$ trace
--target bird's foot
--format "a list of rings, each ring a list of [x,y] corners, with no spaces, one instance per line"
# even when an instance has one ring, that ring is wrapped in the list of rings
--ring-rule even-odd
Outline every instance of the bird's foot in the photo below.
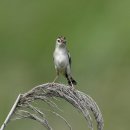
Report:
[[[51,85],[54,86],[55,82],[52,82]]]
[[[73,92],[75,89],[74,85],[72,84],[71,83],[70,88]]]
[[[54,85],[56,80],[57,80],[58,76],[58,74],[53,81],[52,84],[53,85]]]
[[[58,76],[58,74],[53,81],[52,83],[55,83],[56,79],[57,81]]]

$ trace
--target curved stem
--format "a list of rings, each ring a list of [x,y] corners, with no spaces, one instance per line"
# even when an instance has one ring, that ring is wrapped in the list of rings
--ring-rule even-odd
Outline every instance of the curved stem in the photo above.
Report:
[[[19,94],[16,100],[9,113],[1,127],[0,130],[4,130],[4,129],[9,121],[12,115],[15,110],[15,108],[16,108],[19,101],[21,97],[21,94]]]

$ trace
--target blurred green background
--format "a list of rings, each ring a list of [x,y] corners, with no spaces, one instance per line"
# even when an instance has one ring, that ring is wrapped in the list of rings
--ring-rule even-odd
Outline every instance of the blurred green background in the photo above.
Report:
[[[72,69],[73,77],[77,80],[78,84],[76,88],[90,95],[98,104],[102,112],[104,118],[105,124],[104,130],[126,130],[130,129],[129,120],[130,122],[130,105],[129,101],[130,97],[130,0],[76,0],[20,0],[0,0],[0,124],[2,124],[16,98],[19,93],[23,93],[37,85],[48,82],[52,82],[55,76],[55,71],[52,58],[56,37],[63,34],[68,40],[68,47],[71,53],[72,61]],[[74,130],[86,130],[87,126],[84,118],[66,102],[61,102],[60,107],[64,109],[64,114],[63,114],[70,123]],[[30,120],[20,120],[12,122],[7,126],[6,130],[41,130],[45,129],[40,125]],[[53,115],[49,115],[49,119],[53,127],[57,130],[67,130],[65,123],[57,118]],[[61,76],[57,82],[67,83],[65,79]],[[43,109],[44,105],[42,105]]]

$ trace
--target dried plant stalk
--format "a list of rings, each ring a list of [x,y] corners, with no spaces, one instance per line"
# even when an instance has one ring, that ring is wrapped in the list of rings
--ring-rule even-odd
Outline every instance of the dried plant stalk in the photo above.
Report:
[[[41,124],[46,127],[47,130],[52,130],[52,128],[48,122],[44,113],[39,110],[39,108],[34,107],[31,103],[35,101],[36,100],[41,100],[48,104],[52,108],[57,108],[55,109],[60,110],[58,107],[51,99],[54,98],[58,97],[63,99],[70,103],[71,104],[81,112],[87,121],[90,129],[93,130],[93,122],[91,117],[90,112],[92,112],[94,116],[97,123],[97,130],[103,130],[104,123],[103,122],[103,118],[99,108],[95,101],[89,96],[86,94],[75,89],[71,89],[70,86],[67,86],[63,84],[53,83],[48,83],[44,84],[37,86],[31,90],[24,94],[20,94],[17,99],[12,108],[1,128],[0,130],[4,130],[5,127],[12,117],[15,116],[15,119],[19,119],[26,118],[32,119],[37,121]],[[63,117],[59,114],[53,111],[51,112],[60,118],[63,119],[68,126],[69,129],[72,130],[71,126],[64,117]],[[30,108],[31,112],[29,110]]]

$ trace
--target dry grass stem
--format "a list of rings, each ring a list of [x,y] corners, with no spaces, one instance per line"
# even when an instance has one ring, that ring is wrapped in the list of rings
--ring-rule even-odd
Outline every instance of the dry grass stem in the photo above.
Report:
[[[14,109],[10,112],[2,126],[0,130],[4,130],[5,127],[12,117],[16,117],[12,119],[21,119],[25,118],[32,119],[37,121],[41,124],[48,130],[52,130],[52,128],[48,121],[46,117],[46,114],[39,109],[32,105],[32,101],[33,102],[37,100],[40,100],[46,103],[53,109],[55,108],[56,109],[62,111],[52,99],[52,98],[56,99],[57,97],[61,98],[65,100],[71,104],[81,112],[87,121],[88,122],[88,126],[91,130],[95,129],[93,127],[93,123],[92,118],[90,112],[92,112],[94,116],[97,123],[97,129],[99,130],[103,130],[103,124],[104,126],[103,119],[100,109],[94,100],[89,96],[86,94],[75,89],[73,91],[70,87],[63,84],[53,83],[47,83],[45,84],[44,84],[37,86],[31,90],[19,96],[15,103],[15,107],[11,108]],[[56,112],[54,111],[50,111],[54,114],[63,120],[64,120],[70,130],[72,130],[72,128],[65,118]]]

